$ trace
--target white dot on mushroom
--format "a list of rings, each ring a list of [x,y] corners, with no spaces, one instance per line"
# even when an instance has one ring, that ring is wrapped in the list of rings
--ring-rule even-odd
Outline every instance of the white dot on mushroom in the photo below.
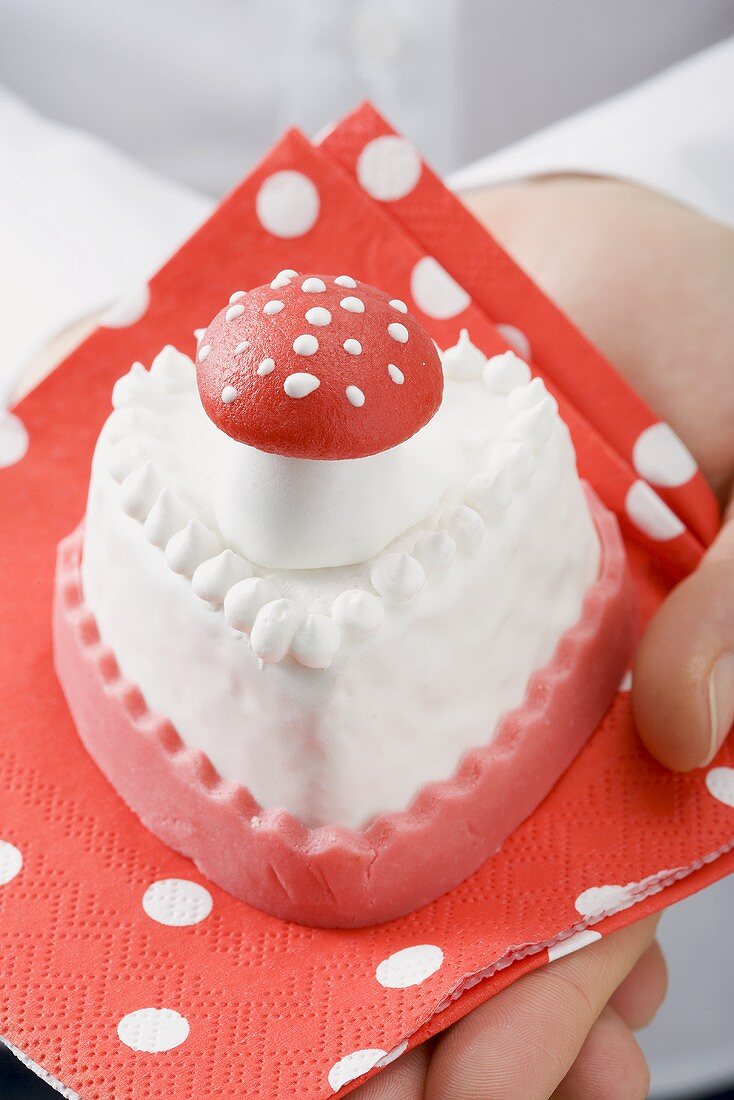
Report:
[[[202,362],[206,359],[209,354],[211,350],[211,346],[207,344],[199,348],[198,352],[197,357],[198,362]]]
[[[306,372],[298,372],[288,376],[284,383],[284,390],[288,397],[299,399],[307,396],[320,386],[320,380],[315,376]]]
[[[404,373],[394,364],[390,363],[387,368],[391,379],[395,384],[402,385],[404,382]]]
[[[319,306],[310,308],[305,314],[305,318],[308,323],[317,327],[324,327],[331,323],[332,315],[328,309]]]
[[[274,360],[271,358],[265,358],[259,365],[256,372],[261,378],[268,375],[274,370],[275,364]]]
[[[311,334],[300,334],[294,341],[292,346],[295,353],[302,356],[311,356],[318,351],[319,345],[317,338]]]
[[[352,289],[356,288],[356,281],[351,277],[347,275],[340,275],[334,279],[335,284],[345,288]]]
[[[280,313],[284,308],[284,303],[279,300],[270,300],[263,306],[263,313],[268,316]]]
[[[403,313],[403,314],[407,313],[407,305],[402,300],[396,299],[391,299],[388,304],[393,308],[399,312]]]
[[[246,292],[242,290],[238,290],[231,295],[229,299],[229,304],[233,304],[240,300],[241,298],[245,296]]]
[[[409,335],[407,328],[402,324],[395,322],[388,324],[388,333],[393,339],[400,343],[407,343]]]
[[[231,385],[227,385],[222,389],[221,396],[221,400],[226,404],[232,403],[238,395],[237,389]]]
[[[249,340],[243,340],[235,347],[234,352],[235,355],[239,355],[243,353],[249,346]]]
[[[358,340],[351,338],[345,341],[343,345],[344,350],[348,352],[351,355],[360,355],[362,351],[362,345]]]
[[[312,277],[304,280],[301,287],[302,290],[307,293],[322,293],[326,291],[326,286],[322,279]]]
[[[353,406],[358,408],[364,405],[365,401],[365,396],[361,389],[354,385],[351,385],[346,388],[345,392],[348,400]]]
[[[363,313],[365,309],[364,303],[359,298],[352,296],[348,296],[340,301],[340,306],[348,312],[357,313]]]
[[[236,319],[244,313],[244,307],[240,302],[233,305],[226,311],[225,318],[228,322]]]

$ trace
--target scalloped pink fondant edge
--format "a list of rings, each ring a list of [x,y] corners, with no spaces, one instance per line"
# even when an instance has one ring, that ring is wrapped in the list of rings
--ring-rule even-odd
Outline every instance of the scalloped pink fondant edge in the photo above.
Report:
[[[59,545],[53,618],[55,667],[81,740],[107,779],[148,829],[173,848],[192,859],[204,875],[235,896],[275,916],[321,927],[355,927],[392,920],[433,900],[471,875],[537,807],[592,734],[611,702],[630,660],[634,633],[633,596],[618,522],[586,487],[602,546],[601,576],[588,590],[579,622],[563,635],[550,662],[532,676],[524,704],[501,719],[491,743],[468,751],[451,779],[424,785],[406,811],[382,815],[361,831],[332,826],[309,829],[285,810],[263,810],[245,787],[222,780],[203,752],[186,747],[170,722],[150,712],[139,689],[120,674],[113,652],[101,641],[93,614],[83,602],[80,574],[82,531],[80,527]]]

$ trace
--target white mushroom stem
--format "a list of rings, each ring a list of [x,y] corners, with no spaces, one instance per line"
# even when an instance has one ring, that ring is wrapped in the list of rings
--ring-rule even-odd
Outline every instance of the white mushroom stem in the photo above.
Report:
[[[445,443],[439,417],[435,418],[411,438],[393,449],[366,458],[332,461],[296,459],[263,452],[231,440],[229,444],[215,499],[217,523],[226,541],[249,560],[271,569],[310,569],[341,566],[364,561],[383,550],[391,541],[437,508],[440,498],[456,477],[455,455]]]

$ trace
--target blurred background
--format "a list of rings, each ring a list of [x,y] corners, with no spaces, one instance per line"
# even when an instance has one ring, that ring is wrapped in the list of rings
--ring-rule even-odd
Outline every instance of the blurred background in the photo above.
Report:
[[[415,143],[442,174],[455,173],[477,160],[480,166],[454,176],[455,183],[476,186],[535,171],[554,171],[553,149],[595,126],[593,106],[651,79],[640,99],[622,98],[615,131],[621,145],[633,135],[636,108],[676,82],[656,75],[687,59],[734,36],[734,0],[205,0],[0,0],[0,303],[3,331],[37,301],[39,285],[66,286],[65,312],[51,319],[48,331],[34,330],[34,346],[7,340],[1,375],[19,377],[32,354],[67,326],[101,308],[156,266],[290,124],[312,136],[366,97]],[[653,1071],[653,1097],[734,1096],[734,953],[730,949],[734,890],[725,882],[677,907],[663,920],[661,938],[671,969],[670,995],[657,1021],[640,1036]],[[0,1047],[0,1100],[55,1095]],[[715,188],[731,197],[734,133],[727,131],[719,145],[718,185],[704,160],[713,213],[722,215]],[[706,127],[726,104],[700,85],[688,125]],[[670,143],[670,119],[692,102],[684,89],[659,121]],[[583,111],[577,130],[552,129],[538,140],[529,135]],[[708,55],[721,71],[723,54],[715,49],[692,65],[705,74]],[[655,133],[637,135],[636,146],[655,144]],[[729,50],[730,92],[734,101],[734,64]],[[599,171],[599,155],[590,158],[589,170]],[[575,153],[577,170],[584,170],[583,155]],[[513,154],[493,155],[519,142]]]

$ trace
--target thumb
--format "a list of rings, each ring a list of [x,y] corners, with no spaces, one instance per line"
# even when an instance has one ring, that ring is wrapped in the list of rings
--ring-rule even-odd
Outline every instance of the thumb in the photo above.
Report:
[[[633,706],[635,719],[642,739],[652,755],[667,767],[681,772],[707,765],[717,752],[734,721],[734,500],[728,519],[697,570],[676,588],[655,614],[642,641],[635,664],[633,683]]]

